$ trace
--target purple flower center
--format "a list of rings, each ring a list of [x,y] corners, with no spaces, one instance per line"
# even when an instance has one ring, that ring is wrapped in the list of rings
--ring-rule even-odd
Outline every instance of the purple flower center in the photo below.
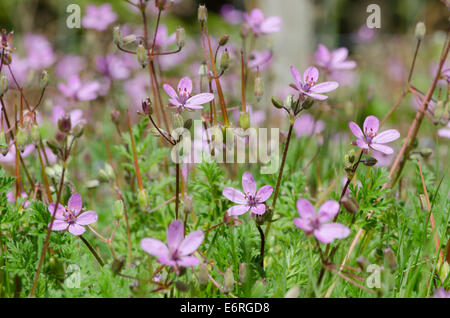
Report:
[[[76,215],[74,211],[71,210],[67,210],[67,208],[65,214],[64,212],[65,222],[66,222],[70,224],[74,224],[76,219]]]
[[[188,92],[186,88],[183,89],[185,90],[179,89],[179,93],[180,97],[179,98],[179,102],[184,105],[186,103],[187,99],[188,99],[190,98],[190,94]]]
[[[247,200],[247,206],[248,204],[251,208],[252,207],[256,206],[259,202],[259,198],[256,196],[254,196],[249,193],[248,193],[245,195]]]
[[[309,92],[310,88],[314,86],[317,83],[314,80],[309,78],[309,76],[306,76],[305,80],[305,84],[303,84],[302,88],[305,92]]]
[[[365,131],[365,136],[366,134],[365,141],[368,143],[366,144],[371,144],[373,138],[377,135],[376,130],[375,132],[373,128],[366,128]]]

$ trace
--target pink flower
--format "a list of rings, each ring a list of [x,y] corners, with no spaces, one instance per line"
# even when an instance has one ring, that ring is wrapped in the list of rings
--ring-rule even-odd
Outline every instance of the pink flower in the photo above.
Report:
[[[86,124],[86,120],[83,118],[83,114],[82,110],[78,109],[77,109],[70,111],[68,114],[70,118],[71,123],[71,127],[75,127],[77,124],[81,123]],[[63,107],[59,106],[54,106],[52,110],[52,114],[51,119],[55,125],[57,125],[59,119],[60,119],[67,114]]]
[[[327,201],[321,205],[317,213],[316,214],[312,204],[307,199],[299,199],[297,202],[297,208],[300,218],[295,218],[293,222],[299,228],[305,231],[307,235],[314,234],[317,240],[323,243],[332,243],[334,239],[339,239],[346,238],[350,233],[350,229],[346,226],[339,223],[329,223],[337,214],[339,211],[339,203],[333,200]]]
[[[267,201],[272,194],[273,190],[273,187],[269,185],[262,186],[257,192],[256,184],[255,180],[250,172],[245,172],[242,177],[242,185],[244,193],[240,191],[233,188],[229,187],[224,188],[222,193],[225,197],[233,202],[238,204],[228,209],[227,212],[229,216],[235,216],[244,214],[250,210],[252,213],[260,215],[264,214],[266,210],[266,206],[263,202]]]
[[[438,136],[441,137],[446,138],[450,138],[450,122],[448,123],[446,128],[439,129],[438,132]]]
[[[233,25],[240,24],[242,23],[244,19],[243,12],[240,10],[236,9],[233,5],[227,4],[226,4],[221,7],[220,12],[220,13],[224,19],[224,20]]]
[[[268,50],[256,51],[252,51],[249,58],[248,63],[248,67],[254,70],[258,67],[260,71],[261,70],[268,66],[272,61],[273,55],[271,51],[272,50],[266,49]]]
[[[86,82],[88,83],[82,83],[78,75],[73,75],[68,78],[67,84],[58,83],[57,87],[66,97],[81,101],[87,101],[96,99],[98,95],[98,91],[100,90],[100,83],[96,81]]]
[[[444,288],[440,287],[434,291],[434,295],[430,297],[433,298],[450,298],[450,290],[448,293]]]
[[[0,151],[0,163],[3,163],[7,165],[15,166],[16,158],[16,148],[14,143],[10,142],[9,150],[4,156]],[[30,145],[25,146],[23,152],[21,152],[22,159],[23,158],[24,158],[31,154],[34,150],[35,148],[33,144],[28,144]]]
[[[167,27],[165,25],[161,24],[160,24],[156,35],[155,44],[160,50],[164,49],[172,44],[176,43],[176,34],[175,32],[173,33],[169,36]]]
[[[50,66],[55,62],[56,58],[54,54],[51,46],[45,36],[41,35],[31,34],[27,34],[24,39],[24,44],[26,48],[27,52],[27,58],[28,66],[32,69],[37,70],[41,70]]]
[[[397,130],[393,129],[387,130],[379,134],[378,135],[379,124],[379,120],[374,116],[368,116],[365,120],[363,125],[364,133],[362,132],[360,128],[356,123],[352,122],[349,123],[349,127],[352,132],[357,138],[355,142],[356,145],[361,148],[367,150],[370,148],[388,155],[394,153],[393,149],[385,144],[393,141],[399,138],[400,134]]]
[[[107,30],[107,27],[117,19],[117,15],[112,9],[111,5],[107,3],[99,6],[91,5],[86,6],[86,14],[82,20],[82,26],[89,29],[95,29],[101,31]]]
[[[256,35],[272,33],[279,32],[280,30],[281,18],[277,16],[272,16],[265,19],[263,13],[260,9],[256,8],[249,13],[251,14],[244,13],[244,17],[247,23],[251,29]]]
[[[68,78],[72,75],[79,75],[80,72],[85,68],[86,64],[86,63],[82,56],[72,55],[68,54],[70,55],[66,55],[60,59],[56,66],[55,71],[56,75],[64,79]]]
[[[54,224],[53,222],[52,230],[68,230],[72,234],[77,236],[83,234],[86,230],[83,226],[96,222],[98,217],[96,212],[90,210],[83,213],[80,213],[82,209],[82,200],[81,195],[77,193],[73,193],[69,199],[67,207],[62,206],[64,205],[59,204],[56,210]],[[48,211],[53,215],[55,208],[56,203],[50,203],[48,207]]]
[[[177,87],[178,93],[168,84],[164,84],[163,87],[166,92],[170,97],[168,106],[176,109],[181,113],[185,108],[189,111],[193,111],[203,108],[202,104],[209,102],[214,99],[214,94],[208,93],[203,93],[191,96],[192,90],[192,80],[188,77],[183,77],[179,82]]]
[[[123,80],[128,78],[130,74],[130,71],[122,57],[112,54],[108,54],[104,57],[99,55],[96,59],[96,67],[99,72],[108,77],[117,80]]]
[[[343,47],[330,51],[322,44],[319,44],[317,50],[314,55],[315,60],[315,64],[320,67],[329,72],[340,70],[345,70],[352,69],[356,67],[356,62],[348,60],[346,60],[348,56],[348,49]]]
[[[16,198],[12,191],[11,191],[6,194],[6,195],[8,202],[10,202],[14,204],[16,203]],[[22,208],[25,209],[30,205],[30,201],[26,200],[22,203]],[[21,192],[20,198],[25,199],[27,198],[27,196],[26,192]]]
[[[295,67],[291,66],[290,69],[296,83],[289,85],[293,88],[297,90],[302,94],[306,95],[314,99],[320,100],[324,100],[329,97],[318,93],[324,93],[332,91],[336,89],[340,85],[336,82],[324,82],[316,85],[319,76],[319,72],[316,68],[312,66],[305,70],[303,77],[303,81],[299,71]]]
[[[204,233],[199,230],[192,232],[184,238],[184,227],[182,221],[176,220],[170,223],[167,232],[167,247],[164,243],[157,239],[151,238],[145,238],[141,240],[140,245],[145,252],[158,258],[159,263],[177,268],[179,266],[186,267],[199,265],[201,262],[198,258],[194,256],[189,255],[196,251],[201,244],[204,238]]]
[[[324,130],[325,126],[324,122],[320,120],[316,121],[315,121],[313,116],[307,113],[302,115],[301,115],[296,119],[294,123],[294,127],[296,134],[297,137],[307,136],[315,134],[318,134]]]

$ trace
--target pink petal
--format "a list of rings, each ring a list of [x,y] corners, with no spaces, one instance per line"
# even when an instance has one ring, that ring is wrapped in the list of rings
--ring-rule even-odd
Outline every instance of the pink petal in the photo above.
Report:
[[[167,247],[164,243],[159,240],[151,238],[145,238],[140,241],[140,244],[143,250],[149,254],[155,256],[159,258],[164,257],[168,258],[169,254],[169,251]]]
[[[203,231],[198,230],[192,232],[183,240],[178,249],[178,252],[179,250],[181,256],[185,256],[190,254],[194,252],[201,244],[204,238],[204,234]]]
[[[200,105],[206,103],[207,103],[214,99],[214,94],[208,93],[202,93],[191,97],[186,101],[186,104]]]
[[[369,147],[367,143],[362,139],[358,139],[355,141],[357,146],[363,149],[368,149]]]
[[[319,221],[322,223],[329,221],[334,218],[339,211],[339,205],[338,201],[330,200],[325,202],[319,207],[318,213]]]
[[[296,226],[301,229],[307,231],[305,232],[310,232],[314,229],[313,228],[310,224],[307,219],[299,218],[295,218],[293,221],[295,226]]]
[[[196,110],[203,109],[203,106],[201,105],[195,105],[187,104],[183,106],[188,110],[194,111]]]
[[[93,211],[86,211],[78,216],[76,219],[76,223],[82,225],[87,225],[93,223],[97,221],[98,217],[97,213]]]
[[[290,67],[291,73],[295,81],[297,87],[298,87],[302,86],[299,84],[302,83],[301,76],[299,72],[295,67],[292,66]]]
[[[329,223],[327,224],[322,224],[319,228],[319,229],[314,230],[314,234],[317,239],[321,242],[327,244],[333,242],[334,239],[339,239],[346,238],[350,233],[350,229],[344,225],[337,223]]]
[[[374,143],[382,144],[390,142],[395,140],[399,138],[400,137],[400,133],[396,130],[395,129],[391,129],[382,132],[373,138],[372,141]]]
[[[382,144],[372,143],[371,142],[370,147],[373,149],[381,152],[387,155],[389,155],[393,153],[395,151],[390,147]]]
[[[313,93],[304,92],[304,94],[314,99],[319,100],[325,100],[329,97],[328,96],[319,94]]]
[[[343,62],[340,62],[333,65],[333,69],[336,70],[347,70],[355,68],[357,64],[356,63],[355,61],[347,61]]]
[[[379,120],[374,116],[368,116],[365,120],[363,126],[364,132],[366,136],[370,134],[371,134],[375,135],[378,131],[379,127]]]
[[[324,66],[330,61],[331,57],[330,51],[322,44],[319,44],[317,49],[314,55],[316,64],[317,64],[320,66]]]
[[[163,84],[163,88],[165,91],[172,99],[177,100],[178,100],[178,96],[176,92],[171,86],[167,84]]]
[[[176,220],[171,222],[168,228],[167,233],[167,244],[171,252],[175,251],[179,246],[184,236],[184,227],[182,222],[178,220]]]
[[[58,207],[55,214],[55,219],[63,220],[65,219],[64,214],[66,210],[65,207],[60,204],[58,204]],[[48,207],[48,210],[51,215],[53,215],[56,203],[50,203]]]
[[[52,227],[52,230],[66,230],[69,225],[70,224],[62,220],[54,220]]]
[[[183,256],[185,257],[181,257],[180,260],[177,261],[177,265],[185,267],[196,266],[201,264],[201,262],[197,257],[193,256]]]
[[[363,133],[359,126],[355,123],[354,122],[350,122],[349,125],[349,127],[353,134],[359,139],[363,139],[364,137]]]
[[[266,208],[265,204],[255,204],[257,205],[250,208],[251,213],[258,214],[256,215],[261,215],[265,213],[266,209]]]
[[[184,77],[179,81],[177,88],[179,93],[186,92],[190,95],[192,91],[192,82],[190,78],[188,77]]]
[[[245,213],[249,210],[249,206],[247,205],[237,205],[228,209],[227,212],[229,216],[236,216],[241,215]]]
[[[273,187],[269,185],[265,185],[259,189],[256,195],[258,202],[260,203],[264,202],[269,199],[273,192]]]
[[[317,82],[319,76],[319,72],[317,68],[312,66],[309,66],[305,71],[303,75],[303,82],[306,83],[310,81]]]
[[[269,17],[261,24],[260,28],[263,33],[270,33],[279,32],[280,30],[281,18],[276,16],[272,16],[274,17]]]
[[[301,218],[306,219],[311,218],[309,217],[315,216],[315,211],[313,206],[308,200],[301,198],[297,200],[297,209],[299,214]]]
[[[446,138],[450,138],[450,129],[439,129],[438,132],[438,136],[441,137]]]
[[[70,224],[68,229],[71,234],[78,236],[84,233],[87,230],[84,227],[75,223],[71,224]]]
[[[344,47],[343,47],[332,51],[332,61],[335,62],[343,62],[348,56],[348,49]]]
[[[77,193],[73,193],[71,197],[69,198],[68,203],[68,209],[77,213],[78,213],[81,211],[82,207],[82,200],[81,195]]]
[[[170,98],[169,101],[170,104],[177,107],[182,105],[179,101],[178,99]]]
[[[100,84],[97,82],[90,82],[82,87],[77,93],[77,96],[78,100],[85,101],[93,100],[97,98],[98,94],[97,93],[100,88]]]
[[[228,199],[235,203],[241,204],[245,204],[247,203],[247,199],[245,197],[243,193],[235,189],[230,187],[226,187],[225,189],[224,187],[222,194]]]
[[[337,82],[324,82],[322,83],[321,83],[312,87],[311,86],[310,92],[315,93],[324,93],[332,91],[336,89],[339,85]]]
[[[261,23],[264,19],[264,15],[262,11],[258,8],[254,8],[250,13],[250,15],[249,17],[253,23]]]
[[[256,183],[251,173],[249,172],[245,172],[242,177],[242,184],[244,191],[245,194],[255,196],[256,192]]]

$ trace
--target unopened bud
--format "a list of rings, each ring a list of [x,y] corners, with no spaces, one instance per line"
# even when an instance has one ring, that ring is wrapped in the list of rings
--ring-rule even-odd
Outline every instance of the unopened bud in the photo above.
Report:
[[[119,26],[115,26],[113,29],[113,43],[116,45],[121,46],[123,43],[122,35],[121,30]]]
[[[180,27],[176,29],[176,43],[179,48],[180,48],[184,47],[185,43],[185,32],[184,28]]]
[[[208,267],[205,263],[201,263],[199,267],[198,279],[200,284],[202,285],[206,285],[207,284],[209,280],[208,273]]]
[[[139,191],[138,198],[139,206],[142,208],[146,208],[148,205],[148,194],[146,190],[147,189],[143,189]]]
[[[244,283],[247,279],[247,264],[245,263],[241,263],[239,269],[239,277],[240,281]]]
[[[222,46],[226,45],[229,39],[229,35],[227,34],[226,34],[222,36],[219,41],[219,45]]]
[[[146,99],[142,101],[142,110],[145,115],[152,115],[153,113],[152,103],[150,98],[146,98]]]
[[[300,288],[298,286],[294,286],[288,290],[284,297],[285,298],[298,298],[300,292]]]
[[[49,76],[47,71],[45,70],[43,70],[40,76],[39,83],[41,89],[43,89],[47,87],[49,82]]]
[[[128,35],[122,38],[122,43],[125,47],[127,45],[131,45],[135,43],[136,43],[137,39],[136,35],[132,34]]]
[[[341,202],[344,207],[348,212],[352,214],[356,214],[359,210],[359,206],[355,199],[351,196],[350,195],[346,195],[342,198]]]
[[[439,100],[436,104],[436,106],[434,112],[434,116],[436,121],[438,121],[443,117],[445,110],[445,109],[443,101]]]
[[[424,37],[426,33],[426,27],[424,23],[423,22],[419,22],[416,24],[415,33],[415,37],[419,40],[423,40]]]
[[[12,57],[10,52],[6,51],[3,54],[3,61],[2,61],[4,65],[10,65],[12,61]]]
[[[66,114],[61,118],[58,121],[58,127],[60,131],[60,132],[65,133],[69,133],[72,127],[71,128],[71,123],[70,116]]]
[[[142,43],[137,46],[136,53],[138,61],[141,65],[143,69],[147,64],[148,62],[146,51],[143,44]]]
[[[25,144],[27,140],[27,136],[26,132],[24,128],[19,128],[16,134],[16,141],[18,149],[22,151],[24,148]]]
[[[442,264],[441,260],[438,264],[438,275],[441,280],[442,281],[446,281],[448,276],[450,273],[450,266],[448,262],[444,260]]]
[[[114,259],[112,265],[111,264],[111,269],[114,274],[115,275],[119,274],[124,266],[125,262],[125,260],[124,258],[120,258],[118,259]]]
[[[100,168],[98,177],[101,182],[107,182],[111,181],[115,179],[115,176],[113,168],[107,163],[106,163],[103,169],[101,169]]]
[[[279,109],[280,109],[284,107],[283,102],[282,100],[274,96],[272,96],[271,100],[274,107],[278,108]]]
[[[202,24],[204,24],[207,20],[207,7],[206,9],[205,5],[200,5],[198,9],[198,21]]]
[[[384,255],[389,267],[392,271],[396,271],[394,270],[397,269],[398,265],[396,257],[390,247],[387,247],[384,251]]]
[[[230,62],[230,56],[226,47],[225,49],[221,56],[220,63],[220,69],[223,71],[227,70],[229,66]]]
[[[202,63],[199,68],[198,75],[201,76],[207,76],[208,74],[208,69],[206,63],[207,62],[202,62]]]
[[[7,74],[2,73],[0,77],[0,96],[3,96],[7,91],[9,87],[9,78],[5,75]]]
[[[286,98],[284,103],[286,108],[290,109],[290,107],[291,109],[294,103],[294,98],[292,94],[289,94]]]
[[[427,158],[431,156],[433,152],[434,151],[430,148],[423,148],[421,149],[420,150],[420,154],[423,158]]]
[[[224,275],[224,279],[223,290],[226,292],[230,292],[233,290],[234,284],[234,277],[232,269],[229,266],[226,271]]]
[[[33,144],[37,145],[40,141],[40,130],[38,126],[39,125],[33,124],[31,128],[31,137]]]
[[[247,130],[250,126],[250,122],[249,113],[247,112],[240,112],[239,120],[239,124],[240,126],[243,130]]]
[[[361,161],[367,166],[373,166],[377,163],[377,159],[376,159],[372,157],[368,157]]]
[[[114,214],[114,218],[118,220],[122,218],[124,213],[124,205],[122,200],[116,200],[114,203],[113,210]]]
[[[255,77],[254,88],[254,95],[257,99],[258,101],[263,95],[264,91],[263,82],[261,77],[258,72],[257,76]]]

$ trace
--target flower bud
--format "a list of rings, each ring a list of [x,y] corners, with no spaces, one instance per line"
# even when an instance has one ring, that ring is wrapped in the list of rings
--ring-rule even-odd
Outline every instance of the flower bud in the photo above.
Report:
[[[423,39],[426,33],[426,27],[424,23],[422,22],[418,22],[416,25],[415,31],[415,35],[416,39],[420,40],[424,40]]]
[[[439,100],[436,104],[436,106],[434,112],[434,117],[436,122],[437,122],[443,117],[445,110],[443,101]]]
[[[122,200],[116,200],[114,203],[113,210],[114,214],[114,218],[118,220],[119,220],[123,217],[124,211],[124,205]]]
[[[249,113],[247,112],[240,112],[239,120],[239,124],[240,126],[243,130],[247,130],[250,126],[250,122]]]
[[[136,52],[137,58],[139,63],[141,64],[142,68],[144,68],[147,64],[148,63],[146,49],[145,49],[143,44],[141,42],[137,47]]]
[[[136,35],[132,34],[128,35],[122,38],[122,43],[124,46],[134,44],[137,40],[137,39]]]
[[[258,101],[263,95],[264,91],[263,82],[261,77],[258,71],[256,78],[255,76],[254,89],[254,95],[257,99]]]
[[[234,277],[232,269],[229,266],[226,271],[224,275],[224,279],[223,290],[226,292],[230,292],[233,290],[234,284]]]
[[[368,157],[361,161],[365,164],[363,165],[369,166],[373,166],[377,163],[377,159],[376,159],[372,157]]]
[[[116,109],[113,109],[111,112],[111,118],[112,122],[116,125],[119,123],[120,113],[120,111]]]
[[[39,81],[40,88],[43,89],[47,87],[49,82],[49,76],[47,71],[45,70],[43,70],[40,76]]]
[[[24,149],[25,143],[26,143],[28,138],[26,132],[24,128],[18,128],[16,135],[16,141],[18,149],[21,151]]]
[[[205,5],[200,5],[198,9],[198,21],[202,24],[204,24],[207,20],[207,7],[206,9]]]
[[[359,210],[359,206],[355,199],[351,196],[350,195],[346,195],[342,198],[341,202],[344,207],[348,212],[352,214],[356,214]]]
[[[3,61],[2,61],[4,65],[10,65],[12,61],[12,57],[10,52],[6,51],[5,51],[3,55]]]
[[[286,108],[291,109],[294,104],[294,99],[292,94],[289,94],[286,98],[284,104]]]
[[[177,46],[181,49],[185,44],[185,32],[184,28],[180,27],[178,27],[176,31],[176,42]]]
[[[115,26],[113,29],[113,43],[118,46],[121,46],[123,43],[122,35],[121,30],[119,26]]]
[[[34,124],[33,124],[31,128],[31,137],[33,144],[37,145],[40,141],[40,130],[38,125]]]
[[[441,261],[438,262],[438,275],[441,280],[442,281],[446,281],[448,276],[450,273],[450,266],[448,262],[444,260],[443,262]]]
[[[240,281],[244,283],[247,279],[247,264],[245,263],[241,263],[239,269],[239,277]]]
[[[3,96],[7,91],[9,87],[9,78],[5,75],[7,74],[2,73],[0,77],[0,96]]]
[[[282,100],[277,97],[273,96],[272,96],[271,100],[274,107],[278,108],[279,109],[283,108],[284,107],[283,102]]]
[[[86,188],[90,189],[94,189],[98,187],[100,184],[100,182],[96,179],[92,179],[94,180],[87,180],[85,184]]]
[[[200,284],[202,285],[206,285],[207,284],[209,280],[208,273],[208,267],[205,263],[201,263],[199,267],[198,279]]]
[[[284,297],[285,298],[298,298],[300,292],[300,288],[298,286],[294,286],[288,290]]]
[[[229,39],[229,35],[228,34],[224,34],[219,40],[219,46],[223,46],[226,45]]]
[[[148,205],[148,194],[146,190],[147,189],[143,189],[139,191],[138,198],[138,202],[140,207],[142,208],[146,208]]]
[[[434,151],[430,148],[423,148],[421,149],[420,150],[420,154],[423,158],[427,158],[431,156],[433,152]]]
[[[199,68],[198,75],[201,76],[207,76],[208,74],[208,69],[206,63],[207,62],[202,62],[202,63]]]
[[[100,168],[98,177],[101,182],[107,182],[111,181],[115,179],[115,176],[113,168],[107,163],[106,163],[103,169],[101,169]]]
[[[146,99],[142,101],[142,110],[145,115],[152,115],[153,113],[152,103],[150,98],[146,98]]]
[[[397,260],[395,255],[390,247],[387,247],[384,251],[384,255],[387,262],[388,262],[389,268],[393,271],[395,271],[397,269],[398,265]]]
[[[6,142],[6,135],[3,130],[0,130],[0,154],[1,152],[4,157],[8,151],[8,144]]]
[[[111,265],[111,269],[114,274],[115,275],[119,274],[124,266],[125,262],[125,260],[124,258],[120,258],[118,259],[114,259],[112,264]]]
[[[58,127],[60,131],[60,132],[65,133],[69,133],[72,127],[71,128],[71,123],[70,116],[66,114],[61,118],[58,121]]]
[[[226,47],[225,49],[221,56],[220,63],[220,69],[223,71],[227,70],[229,66],[230,62],[230,56]]]

